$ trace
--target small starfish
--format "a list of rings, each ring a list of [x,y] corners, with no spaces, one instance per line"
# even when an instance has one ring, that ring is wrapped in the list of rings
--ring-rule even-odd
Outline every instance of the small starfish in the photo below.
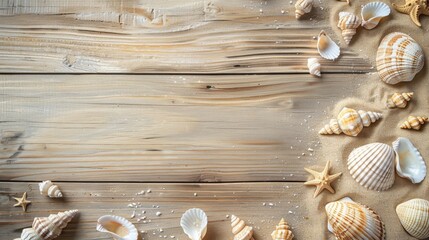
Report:
[[[323,171],[321,172],[317,172],[313,170],[305,168],[304,169],[315,177],[313,178],[315,179],[305,182],[304,185],[312,185],[317,186],[314,196],[314,198],[318,196],[324,189],[326,189],[332,193],[335,193],[335,191],[330,184],[337,179],[343,174],[341,173],[337,173],[329,176],[330,161],[328,161]]]
[[[26,211],[27,205],[31,203],[31,201],[28,201],[27,198],[27,194],[25,191],[22,197],[23,198],[18,198],[14,197],[14,199],[18,202],[13,206],[15,207],[19,207],[20,205],[25,213]]]
[[[419,18],[420,15],[428,15],[429,17],[429,9],[428,5],[427,0],[405,0],[405,4],[401,6],[398,6],[398,5],[394,3],[392,4],[395,9],[400,13],[409,14],[412,20],[417,26],[421,27],[421,24]]]

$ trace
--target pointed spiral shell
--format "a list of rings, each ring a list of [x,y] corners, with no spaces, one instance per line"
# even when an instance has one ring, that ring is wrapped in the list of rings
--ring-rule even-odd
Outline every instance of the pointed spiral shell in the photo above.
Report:
[[[309,58],[307,64],[309,71],[310,74],[319,77],[321,77],[321,64],[320,64],[318,59],[316,58]]]
[[[313,0],[298,0],[295,5],[296,10],[295,13],[296,19],[300,19],[304,14],[308,13],[312,10],[313,4]]]
[[[429,201],[422,199],[412,199],[400,204],[396,208],[396,212],[402,225],[407,232],[412,236],[418,239],[425,239],[429,238]]]
[[[254,240],[253,237],[253,228],[246,225],[245,222],[236,216],[232,214],[231,218],[231,222],[232,232],[234,235],[234,240]]]
[[[356,33],[357,28],[361,25],[361,20],[359,17],[352,13],[348,12],[340,12],[339,15],[339,21],[337,27],[341,29],[342,31],[342,35],[346,44],[350,44],[351,40]]]
[[[294,235],[290,229],[286,221],[282,218],[278,225],[276,226],[276,230],[272,232],[272,234],[271,235],[273,240],[292,240],[294,236]]]
[[[427,122],[429,122],[429,118],[428,117],[424,117],[416,116],[418,117],[413,116],[409,116],[407,120],[400,125],[400,128],[403,129],[409,129],[420,130],[423,125]]]
[[[41,182],[43,183],[39,183],[39,188],[41,195],[46,196],[53,198],[59,198],[63,197],[63,195],[59,188],[56,184],[54,184],[49,180],[45,181]]]
[[[388,108],[405,108],[410,100],[412,99],[414,93],[412,92],[406,92],[402,93],[395,93],[387,100],[386,104]]]

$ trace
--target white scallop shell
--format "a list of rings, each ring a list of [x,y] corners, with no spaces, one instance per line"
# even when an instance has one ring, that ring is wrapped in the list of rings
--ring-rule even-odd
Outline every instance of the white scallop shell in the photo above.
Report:
[[[352,13],[348,12],[340,12],[339,15],[339,21],[337,27],[341,29],[342,31],[342,35],[346,44],[349,44],[356,33],[357,29],[361,24],[361,20],[359,17]]]
[[[137,240],[138,236],[138,234],[137,230],[133,224],[124,218],[122,217],[111,215],[106,215],[99,218],[98,221],[96,229],[97,231],[106,233],[108,234],[116,240]]]
[[[207,216],[203,210],[197,208],[193,208],[188,210],[182,215],[181,219],[180,224],[183,229],[183,230],[188,236],[191,240],[199,240],[203,239],[207,231],[207,228],[208,220]]]
[[[419,239],[425,239],[429,238],[429,201],[422,199],[412,199],[400,204],[396,208],[396,212],[402,225],[407,232],[412,236]]]
[[[355,149],[349,155],[347,164],[351,175],[359,184],[371,190],[382,191],[389,189],[393,185],[395,177],[394,163],[395,155],[393,148],[386,144],[382,143],[371,143],[373,144],[368,144]]]
[[[320,55],[324,58],[329,60],[333,60],[337,59],[340,55],[340,48],[326,33],[322,30],[319,35],[318,37],[317,48]]]
[[[391,11],[389,6],[386,4],[382,2],[371,2],[363,6],[363,7],[361,11],[362,21],[362,25],[364,28],[369,30],[375,28],[379,23],[382,18],[389,16]]]
[[[376,64],[378,73],[382,81],[389,84],[395,84],[402,82],[412,81],[416,74],[422,70],[424,65],[424,54],[422,49],[416,41],[406,34],[397,32],[389,34],[383,38],[377,51]]]
[[[321,77],[321,65],[318,59],[316,58],[309,58],[307,62],[307,66],[310,74],[319,77]]]
[[[425,162],[420,153],[417,149],[408,138],[401,137],[392,143],[393,148],[396,153],[396,170],[399,176],[404,178],[408,178],[414,184],[422,182],[426,176],[427,168]]]

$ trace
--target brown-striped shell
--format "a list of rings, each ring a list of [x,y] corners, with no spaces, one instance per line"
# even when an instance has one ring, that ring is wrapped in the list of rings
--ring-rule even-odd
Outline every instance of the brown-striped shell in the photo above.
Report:
[[[54,184],[49,180],[45,181],[41,182],[43,183],[39,183],[39,188],[41,195],[46,196],[53,198],[59,198],[63,197],[63,195],[58,186],[59,185]]]
[[[402,225],[407,232],[412,236],[418,239],[425,239],[429,238],[429,201],[422,199],[412,199],[403,203],[399,204],[396,208],[396,212]]]
[[[342,31],[342,35],[346,44],[350,44],[351,40],[356,33],[357,29],[361,24],[361,20],[359,17],[352,13],[348,12],[340,12],[339,15],[339,21],[337,27],[341,29]]]
[[[273,231],[271,235],[272,239],[275,240],[292,240],[294,236],[294,235],[290,229],[286,221],[282,218],[278,225],[276,226],[276,230]]]
[[[232,232],[234,235],[234,240],[254,240],[253,235],[253,228],[246,225],[245,222],[236,216],[232,214],[231,218],[231,222]]]
[[[413,92],[408,92],[400,93],[396,92],[387,100],[386,104],[388,108],[405,108],[408,104],[408,103],[412,98],[414,94]]]
[[[429,118],[427,117],[413,116],[409,116],[406,121],[403,122],[400,126],[401,129],[407,129],[420,130],[423,125],[427,122],[429,121]]]

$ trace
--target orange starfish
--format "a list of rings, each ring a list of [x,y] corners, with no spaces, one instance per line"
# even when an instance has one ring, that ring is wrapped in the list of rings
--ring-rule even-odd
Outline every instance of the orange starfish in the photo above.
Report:
[[[419,18],[420,15],[428,15],[429,17],[429,10],[427,0],[405,0],[405,4],[401,6],[398,6],[398,5],[394,3],[392,4],[395,9],[400,13],[409,14],[412,20],[417,26],[421,27],[421,24]]]
[[[306,182],[305,181],[304,185],[313,185],[317,187],[314,196],[314,198],[318,196],[324,189],[326,189],[332,193],[335,193],[335,190],[332,188],[331,183],[340,177],[342,173],[337,173],[329,176],[330,161],[328,161],[324,169],[321,173],[310,169],[304,168],[305,170],[314,176],[314,179]]]

